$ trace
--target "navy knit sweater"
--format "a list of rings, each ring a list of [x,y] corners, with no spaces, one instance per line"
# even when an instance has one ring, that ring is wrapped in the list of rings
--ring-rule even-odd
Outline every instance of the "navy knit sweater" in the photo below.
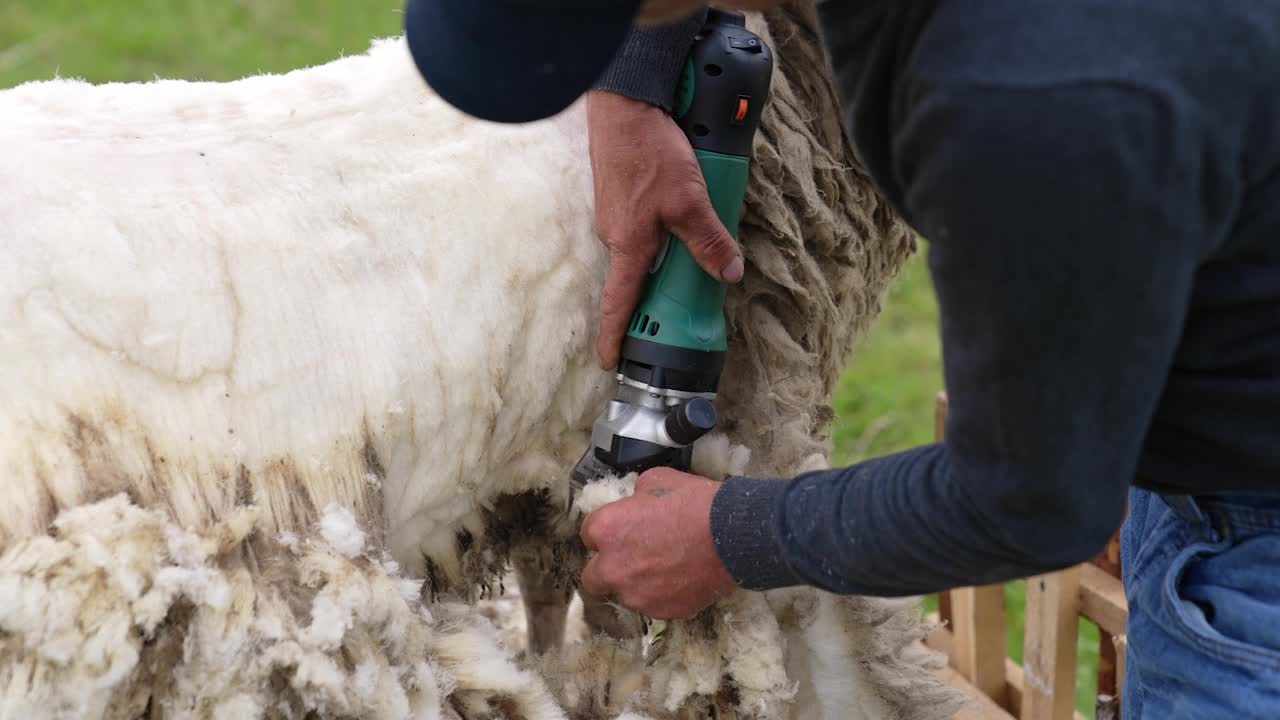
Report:
[[[827,0],[819,4],[824,34],[856,149],[892,205],[929,240],[929,264],[940,304],[945,379],[951,402],[946,442],[788,480],[730,478],[714,500],[711,528],[722,559],[740,585],[756,590],[804,583],[843,593],[902,595],[1002,581],[1070,566],[1097,552],[1120,523],[1129,487],[1201,495],[1280,491],[1280,12],[1277,0],[984,0]],[[634,33],[598,86],[670,107],[671,79],[687,48],[695,18],[682,26]]]

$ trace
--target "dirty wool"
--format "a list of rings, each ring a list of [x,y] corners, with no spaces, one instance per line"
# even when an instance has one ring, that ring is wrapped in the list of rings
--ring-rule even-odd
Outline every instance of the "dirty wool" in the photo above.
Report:
[[[614,381],[593,359],[595,310],[608,261],[594,234],[583,105],[541,123],[514,127],[477,122],[453,111],[422,84],[399,38],[319,67],[219,84],[172,81],[94,86],[60,78],[0,92],[0,566],[0,717],[47,718],[702,718],[929,718],[949,716],[959,700],[935,679],[914,602],[830,596],[807,588],[732,596],[693,620],[660,626],[605,607],[630,632],[606,632],[573,591],[584,558],[575,530],[585,511],[629,492],[631,478],[615,478],[571,498],[566,478]],[[696,468],[714,478],[737,472],[781,477],[828,463],[831,390],[890,279],[915,244],[871,187],[843,136],[810,4],[796,3],[749,21],[778,53],[774,95],[760,134],[741,234],[748,272],[727,300],[731,350],[719,400],[724,432],[700,441]]]

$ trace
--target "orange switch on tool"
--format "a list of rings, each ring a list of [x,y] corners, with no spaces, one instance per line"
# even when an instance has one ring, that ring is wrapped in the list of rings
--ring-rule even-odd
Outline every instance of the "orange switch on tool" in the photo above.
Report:
[[[747,116],[749,108],[749,99],[745,97],[739,97],[736,113],[734,117],[735,122],[742,122]]]

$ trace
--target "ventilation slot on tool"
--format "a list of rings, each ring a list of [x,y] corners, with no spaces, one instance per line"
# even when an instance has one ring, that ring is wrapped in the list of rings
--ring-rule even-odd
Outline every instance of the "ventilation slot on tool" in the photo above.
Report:
[[[656,336],[659,330],[659,323],[655,321],[650,326],[648,332],[649,336]]]
[[[646,332],[649,321],[649,315],[644,315],[640,324],[639,328],[639,332],[642,334]]]

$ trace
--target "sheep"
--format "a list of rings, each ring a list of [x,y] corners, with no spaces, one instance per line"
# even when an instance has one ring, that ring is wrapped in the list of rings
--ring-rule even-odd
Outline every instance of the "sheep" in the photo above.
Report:
[[[739,717],[941,717],[957,708],[957,698],[931,674],[939,660],[918,654],[922,633],[913,602],[834,597],[808,589],[734,595],[694,620],[612,637],[594,627],[565,642],[564,615],[582,558],[573,533],[585,510],[626,493],[632,478],[614,478],[571,498],[566,479],[613,384],[591,354],[596,303],[608,261],[594,234],[583,105],[529,126],[498,126],[466,118],[435,97],[416,74],[401,37],[319,67],[222,83],[167,81],[96,86],[58,78],[0,92],[0,461],[6,500],[0,508],[0,716],[81,717],[651,718],[735,713]],[[890,279],[915,246],[910,232],[875,193],[842,134],[810,4],[797,2],[749,20],[778,54],[774,95],[760,134],[742,229],[748,276],[726,301],[732,351],[722,382],[723,432],[699,442],[697,470],[715,477],[735,471],[787,475],[827,463],[833,384]],[[526,576],[521,592],[544,610],[528,615],[529,639],[505,635],[484,612],[512,562]],[[541,583],[533,569],[550,557],[558,572]]]

